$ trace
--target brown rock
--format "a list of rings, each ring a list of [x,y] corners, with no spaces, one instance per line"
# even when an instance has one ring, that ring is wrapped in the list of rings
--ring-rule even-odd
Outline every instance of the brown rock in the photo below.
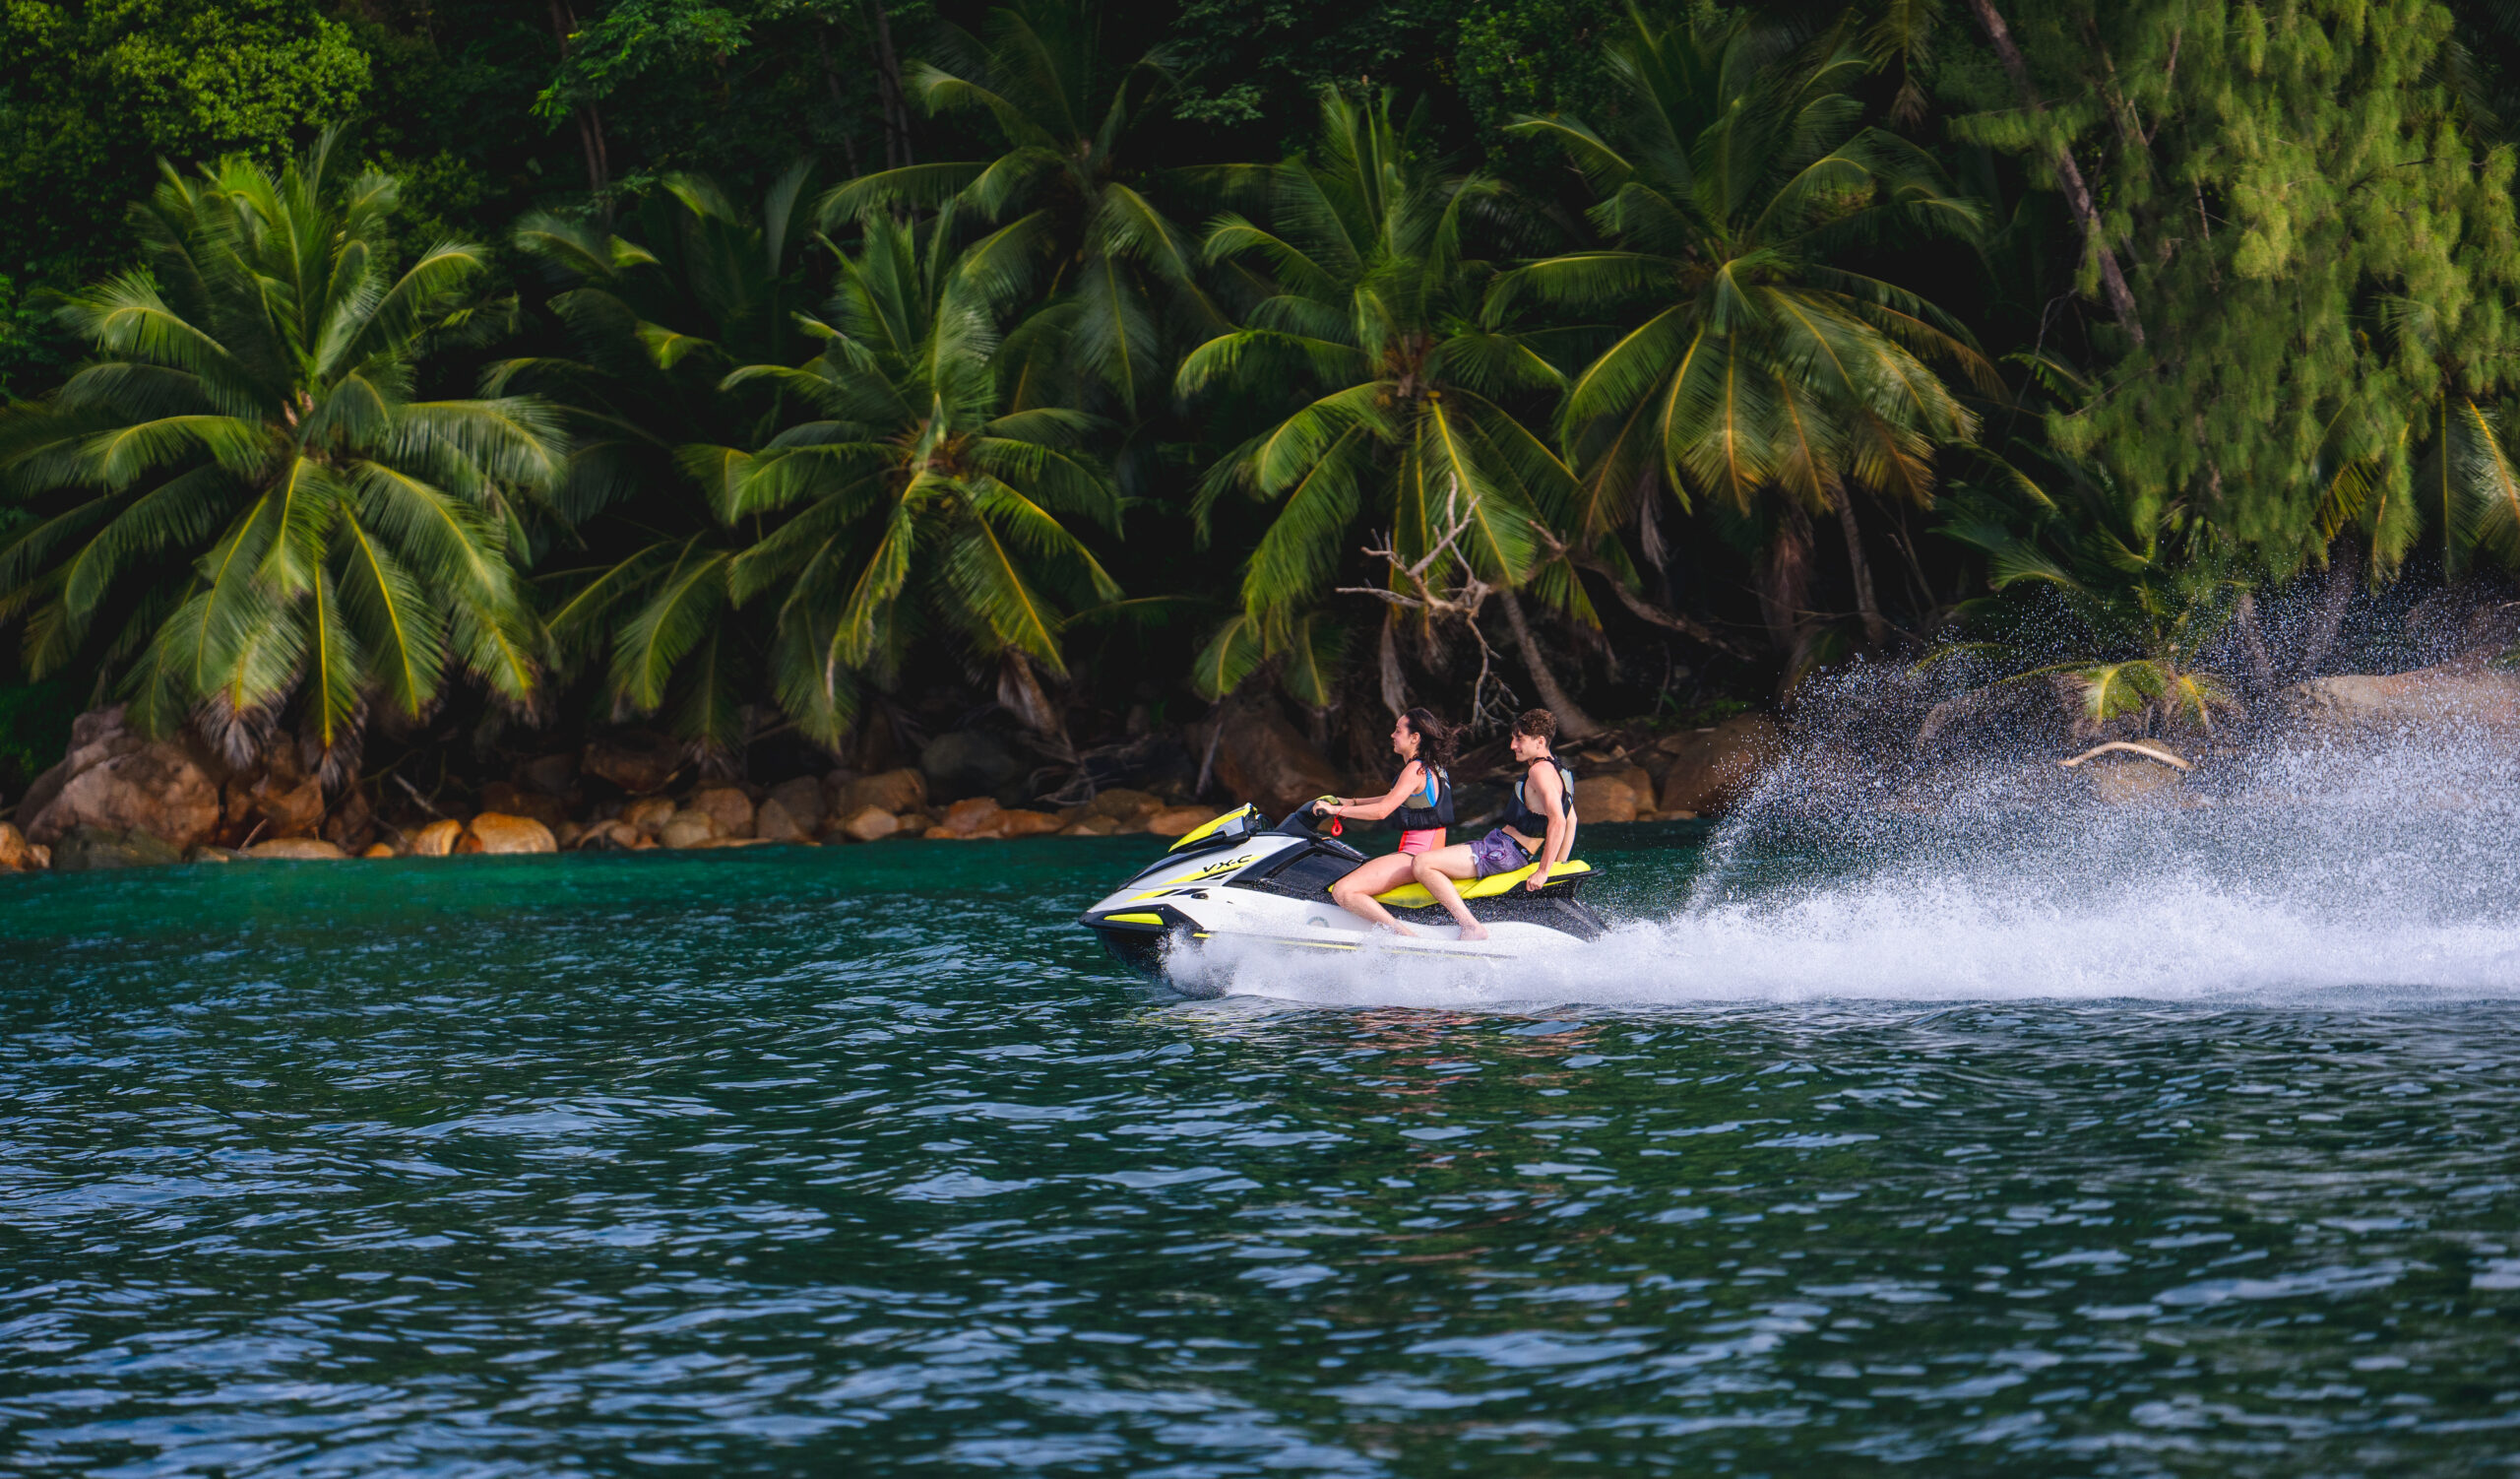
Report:
[[[375,837],[377,826],[372,808],[363,793],[353,786],[335,805],[323,824],[320,835],[348,854],[359,854]]]
[[[613,819],[589,824],[573,842],[562,844],[583,851],[627,850],[651,844],[640,830],[619,819]]]
[[[147,831],[136,828],[117,831],[82,826],[67,830],[53,846],[49,866],[59,871],[84,871],[171,865],[182,859],[167,843]]]
[[[509,783],[498,782],[484,788],[479,799],[483,811],[532,818],[547,828],[556,829],[567,819],[564,803],[555,796],[525,790]]]
[[[843,818],[833,830],[833,836],[862,843],[889,837],[902,830],[902,821],[893,813],[878,807],[865,806]]]
[[[53,850],[49,847],[39,844],[30,844],[30,851],[35,870],[50,869],[53,866]]]
[[[753,834],[759,841],[805,844],[814,840],[809,832],[797,822],[779,800],[774,797],[764,801],[754,814]]]
[[[1090,815],[1079,819],[1062,829],[1059,836],[1110,836],[1116,828],[1110,817]]]
[[[632,801],[623,807],[620,819],[634,830],[654,838],[678,809],[670,800],[657,797],[646,797]]]
[[[540,756],[518,767],[515,773],[519,782],[530,791],[565,800],[574,791],[578,770],[578,756],[566,752]]]
[[[2472,659],[2389,675],[2339,675],[2310,680],[2285,689],[2278,698],[2289,717],[2304,729],[2338,739],[2393,737],[2459,731],[2508,741],[2520,738],[2520,674]]]
[[[75,827],[104,832],[142,831],[159,840],[178,854],[208,838],[220,819],[220,788],[201,758],[174,740],[147,740],[122,729],[120,707],[82,716],[74,724],[72,745],[63,762],[36,779],[21,802],[18,813],[30,842],[51,845]]]
[[[717,835],[716,822],[707,812],[694,809],[683,809],[674,813],[658,832],[658,840],[662,847],[677,849],[687,849],[715,839]]]
[[[1665,739],[1656,748],[1668,756],[1661,780],[1661,811],[1721,815],[1745,797],[1761,773],[1783,753],[1783,734],[1767,715],[1739,715],[1714,727]]]
[[[1575,787],[1575,813],[1582,823],[1634,822],[1640,807],[1640,799],[1623,775],[1579,778]],[[1650,792],[1641,804],[1651,808]]]
[[[948,808],[940,825],[946,830],[964,836],[975,836],[993,830],[995,819],[1002,811],[995,800],[985,796],[955,802]]]
[[[1058,817],[1050,813],[1028,809],[1009,809],[999,813],[997,835],[1010,838],[1049,835],[1061,831],[1062,823]]]
[[[11,823],[0,822],[0,871],[18,871],[31,870],[35,867],[32,847],[18,827]]]
[[[959,832],[940,824],[927,827],[921,835],[925,840],[951,840],[964,841],[975,840],[974,835],[967,832]]]
[[[2123,804],[2155,797],[2165,800],[2174,797],[2184,774],[2172,766],[2145,759],[2105,757],[2080,766],[2080,775],[2096,799],[2108,804]]]
[[[466,850],[498,855],[555,853],[558,847],[553,833],[537,819],[499,812],[484,812],[471,819],[466,834],[476,846]]]
[[[822,781],[814,777],[797,777],[771,788],[764,804],[777,803],[802,832],[809,834],[819,830],[828,816]],[[756,821],[756,835],[768,836],[761,829]]]
[[[905,768],[850,779],[840,788],[831,804],[831,814],[845,816],[866,807],[877,807],[898,815],[924,807],[927,796],[925,779],[918,770]]]
[[[564,821],[552,830],[554,840],[560,850],[568,850],[585,834],[586,826],[574,821]]]
[[[1180,806],[1164,808],[1147,819],[1144,828],[1150,834],[1167,837],[1179,837],[1212,819],[1218,813],[1205,806]]]
[[[43,812],[72,777],[114,756],[142,749],[148,741],[124,728],[125,706],[116,705],[106,709],[83,713],[74,719],[70,742],[63,759],[36,776],[19,802],[18,816],[29,825]]]
[[[391,845],[382,842],[378,842],[370,845],[359,854],[359,858],[372,860],[393,858],[399,856]]]
[[[662,791],[684,763],[683,745],[672,740],[647,732],[631,732],[589,742],[580,753],[579,766],[583,773],[600,778],[636,797]]]
[[[1147,792],[1124,788],[1113,788],[1099,793],[1084,808],[1086,814],[1109,819],[1116,822],[1137,822],[1153,814],[1164,807],[1162,800]]]
[[[410,852],[413,857],[449,857],[464,834],[463,823],[453,819],[439,819],[426,825],[411,837]]]
[[[710,816],[716,827],[715,836],[722,838],[746,838],[754,835],[755,804],[742,790],[728,785],[697,790],[685,804],[687,808],[704,812]]]
[[[324,817],[325,804],[321,786],[315,779],[269,774],[255,780],[247,791],[249,823],[259,823],[263,837],[275,839],[307,836],[315,832]]]
[[[301,836],[278,838],[256,844],[244,850],[244,856],[259,861],[338,861],[346,859],[348,855],[340,847],[318,838]]]
[[[1241,710],[1223,715],[1224,730],[1216,751],[1216,776],[1229,793],[1255,802],[1274,818],[1318,796],[1342,793],[1343,787],[1336,769],[1275,709]]]

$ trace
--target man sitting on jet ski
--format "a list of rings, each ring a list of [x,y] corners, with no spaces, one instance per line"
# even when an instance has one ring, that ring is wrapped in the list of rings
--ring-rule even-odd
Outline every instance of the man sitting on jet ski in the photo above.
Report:
[[[1414,860],[1413,877],[1457,921],[1463,942],[1486,939],[1488,930],[1471,914],[1454,881],[1478,879],[1538,864],[1523,887],[1535,893],[1545,886],[1552,868],[1570,856],[1576,826],[1573,772],[1552,752],[1557,718],[1545,709],[1533,709],[1516,718],[1509,741],[1514,757],[1528,768],[1513,790],[1513,807],[1497,826],[1477,842],[1421,852]]]
[[[1404,764],[1390,792],[1369,803],[1332,797],[1314,804],[1318,814],[1371,821],[1389,819],[1402,830],[1397,853],[1361,864],[1331,886],[1332,899],[1343,908],[1382,928],[1407,936],[1415,932],[1395,919],[1374,896],[1406,884],[1412,877],[1417,857],[1443,846],[1446,828],[1456,819],[1449,770],[1458,735],[1424,707],[1413,707],[1396,719],[1390,742]]]

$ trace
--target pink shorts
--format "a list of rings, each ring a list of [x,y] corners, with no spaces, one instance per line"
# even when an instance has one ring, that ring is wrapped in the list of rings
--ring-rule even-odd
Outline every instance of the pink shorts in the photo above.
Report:
[[[1411,855],[1426,853],[1442,846],[1445,834],[1444,829],[1403,830],[1397,850],[1400,854]]]

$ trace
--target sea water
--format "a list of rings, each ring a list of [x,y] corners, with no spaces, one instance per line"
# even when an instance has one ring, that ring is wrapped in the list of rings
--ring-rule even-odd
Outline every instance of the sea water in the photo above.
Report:
[[[0,880],[0,1468],[117,1476],[573,1473],[2468,1475],[2520,1462],[2520,866],[2490,795],[2459,804],[2140,808],[2069,820],[1995,806],[1837,824],[1592,830],[1608,938],[1499,974],[1391,957],[1220,959],[1229,994],[1193,1002],[1124,974],[1072,920],[1159,844],[1134,839],[228,867]]]

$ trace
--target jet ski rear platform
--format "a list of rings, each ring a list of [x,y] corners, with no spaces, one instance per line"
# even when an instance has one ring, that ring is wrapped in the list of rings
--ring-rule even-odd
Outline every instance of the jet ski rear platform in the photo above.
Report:
[[[1117,958],[1144,975],[1166,977],[1173,951],[1215,940],[1243,940],[1299,951],[1352,952],[1368,947],[1395,955],[1508,961],[1599,937],[1607,926],[1577,896],[1593,870],[1572,859],[1552,868],[1549,882],[1536,893],[1522,887],[1533,867],[1460,885],[1472,914],[1491,931],[1485,941],[1462,941],[1451,918],[1425,889],[1412,881],[1377,898],[1417,934],[1413,938],[1382,932],[1332,902],[1328,889],[1367,858],[1366,854],[1313,829],[1309,805],[1273,827],[1248,804],[1212,820],[1176,841],[1168,852],[1079,917]]]

